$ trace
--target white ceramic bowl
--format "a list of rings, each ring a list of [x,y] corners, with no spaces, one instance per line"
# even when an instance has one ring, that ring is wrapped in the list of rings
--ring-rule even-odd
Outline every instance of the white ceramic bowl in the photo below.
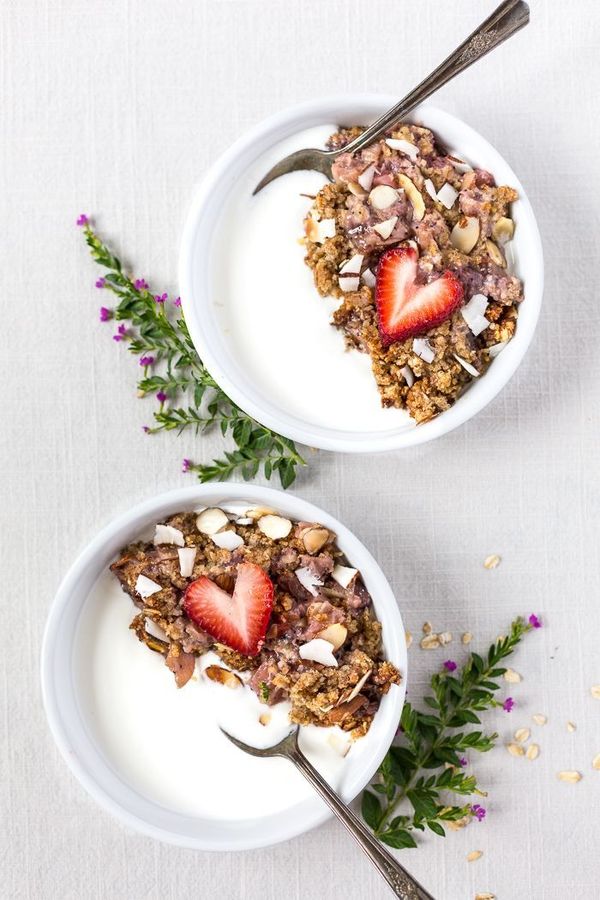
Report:
[[[185,315],[193,342],[213,377],[235,402],[258,421],[300,443],[329,450],[352,452],[387,451],[419,444],[441,436],[474,416],[490,402],[509,380],[519,365],[533,336],[540,310],[543,288],[543,255],[539,233],[533,212],[522,185],[506,161],[480,134],[454,116],[431,105],[419,107],[408,119],[430,126],[445,145],[470,162],[491,171],[498,182],[516,187],[520,198],[513,206],[513,216],[517,225],[515,237],[510,246],[514,271],[523,280],[525,297],[520,308],[516,335],[481,378],[475,381],[450,409],[431,421],[417,426],[407,416],[406,422],[389,430],[373,432],[343,431],[303,421],[259,388],[240,365],[216,313],[213,283],[214,239],[222,209],[242,174],[276,143],[306,128],[327,123],[367,124],[398,100],[392,96],[367,94],[337,97],[312,101],[282,111],[260,123],[237,141],[212,166],[195,193],[182,238],[179,272],[180,288]]]
[[[337,534],[340,548],[361,572],[382,625],[385,654],[402,672],[404,681],[385,696],[368,734],[360,740],[368,743],[368,752],[361,752],[353,762],[351,753],[346,759],[342,783],[342,796],[349,803],[372,778],[396,733],[405,696],[407,659],[404,629],[396,600],[382,571],[366,548],[346,527],[325,512],[300,498],[272,489],[229,484],[196,486],[163,494],[137,506],[104,528],[81,554],[61,584],[49,614],[43,644],[41,670],[43,697],[49,725],[62,755],[76,777],[97,802],[127,826],[162,841],[190,848],[212,850],[238,850],[268,845],[291,838],[325,821],[330,813],[316,795],[279,813],[249,819],[225,820],[182,815],[148,799],[135,790],[107,758],[90,725],[92,711],[86,708],[88,696],[78,683],[74,653],[80,617],[93,586],[120,549],[161,518],[182,510],[224,504],[241,499],[251,505],[269,505],[295,520],[320,521]],[[215,759],[215,777],[226,777]]]

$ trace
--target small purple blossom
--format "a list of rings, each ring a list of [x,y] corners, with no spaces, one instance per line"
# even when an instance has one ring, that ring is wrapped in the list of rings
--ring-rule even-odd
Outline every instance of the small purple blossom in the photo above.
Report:
[[[106,281],[107,280],[103,277],[99,277],[95,283],[95,287],[100,289],[105,287]]]
[[[146,282],[144,278],[140,278],[135,280],[134,285],[135,289],[139,291],[146,290],[149,286],[147,282]]]
[[[515,700],[511,697],[507,697],[502,706],[503,710],[507,712],[511,712],[515,705]]]
[[[459,757],[459,765],[462,767],[466,767],[468,764],[468,760],[464,757]]]
[[[168,294],[166,293],[161,294],[163,295],[155,295],[155,302],[159,304],[162,304],[166,302],[168,298]]]
[[[179,296],[174,299],[173,303],[175,307],[181,307],[181,299]]]
[[[141,366],[146,367],[153,365],[155,360],[154,357],[150,356],[144,356],[140,358],[139,363]]]
[[[144,432],[144,433],[148,434],[150,431],[151,430],[149,426],[143,424],[142,429]]]
[[[192,463],[190,459],[184,458],[182,461],[182,472],[189,472],[192,467]]]
[[[479,804],[474,804],[471,808],[472,815],[480,822],[485,818],[486,814],[486,809]]]
[[[157,400],[162,404],[167,400],[167,395],[164,391],[159,391],[156,395]]]
[[[89,220],[86,214],[81,213],[83,214],[80,214],[76,222],[77,226],[81,227],[85,226],[89,224]]]
[[[106,307],[102,306],[99,311],[99,318],[101,322],[106,322],[112,319],[113,314],[111,309]]]
[[[449,659],[445,661],[443,665],[446,670],[450,672],[454,672],[457,668],[457,665],[455,661]]]
[[[118,327],[117,334],[113,335],[113,340],[117,341],[117,342],[121,341],[125,338],[127,329],[126,330],[126,325],[122,324]]]
[[[537,629],[542,627],[542,623],[538,616],[534,614],[531,614],[528,619],[529,623],[533,628]]]

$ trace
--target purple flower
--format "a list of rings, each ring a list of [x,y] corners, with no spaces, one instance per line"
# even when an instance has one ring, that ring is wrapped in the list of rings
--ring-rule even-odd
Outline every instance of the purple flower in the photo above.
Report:
[[[471,808],[472,815],[480,822],[485,818],[486,814],[486,809],[479,804],[474,804]]]
[[[118,327],[117,334],[113,335],[113,340],[118,342],[123,340],[126,335],[126,327],[123,323]]]
[[[140,358],[139,363],[141,366],[145,367],[153,365],[154,361],[154,357],[150,356],[145,356]]]
[[[515,705],[515,700],[511,697],[507,697],[502,706],[503,710],[507,712],[511,712]]]
[[[110,320],[113,315],[112,310],[106,307],[100,307],[99,314],[99,318],[101,322],[105,322]]]
[[[184,458],[182,461],[182,472],[188,472],[192,467],[192,463],[190,459]]]
[[[77,226],[82,227],[88,224],[89,224],[89,220],[87,216],[84,213],[80,214],[76,222]]]
[[[144,432],[144,433],[148,434],[150,431],[151,430],[149,426],[143,424],[142,429]]]
[[[163,293],[162,295],[155,295],[155,299],[156,303],[161,304],[165,303],[167,301],[168,297],[167,293]]]
[[[156,395],[157,400],[162,404],[167,400],[167,395],[164,391],[159,391]]]
[[[457,669],[457,665],[455,661],[449,659],[444,662],[444,667],[447,671],[452,672],[456,670]]]
[[[531,614],[528,619],[529,623],[533,628],[537,629],[542,627],[542,623],[538,616],[534,614]]]
[[[462,767],[464,767],[468,765],[468,760],[464,757],[459,757],[459,765]]]
[[[104,277],[100,277],[95,283],[95,287],[100,289],[105,287],[106,280]]]
[[[181,300],[179,296],[175,298],[173,302],[174,306],[179,307],[181,307]]]
[[[135,280],[134,285],[135,289],[139,291],[145,290],[148,288],[148,284],[143,277]]]

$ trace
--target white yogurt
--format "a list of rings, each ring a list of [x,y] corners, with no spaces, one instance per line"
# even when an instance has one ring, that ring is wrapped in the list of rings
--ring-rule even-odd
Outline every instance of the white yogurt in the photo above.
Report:
[[[110,572],[101,576],[88,598],[78,628],[74,651],[74,673],[78,682],[80,707],[92,733],[110,764],[130,786],[149,799],[178,813],[220,819],[246,819],[287,809],[310,796],[312,789],[288,761],[277,759],[258,760],[239,751],[219,732],[219,723],[237,737],[256,746],[269,746],[283,738],[289,729],[288,704],[266,707],[247,686],[231,689],[211,681],[199,671],[220,660],[212,653],[202,658],[190,683],[177,690],[172,673],[166,668],[162,657],[142,644],[128,627],[136,609]],[[301,728],[300,746],[333,787],[341,789],[348,766],[369,750],[369,735],[354,744],[345,758],[327,742],[330,735],[336,733],[343,742],[348,737],[339,729]],[[266,727],[258,722],[261,712],[270,712],[271,720]]]
[[[293,172],[276,180],[254,197],[251,190],[274,163],[295,149],[322,145],[335,128],[334,124],[307,129],[276,145],[254,162],[238,181],[224,208],[214,237],[212,251],[212,293],[219,322],[233,354],[253,385],[288,413],[314,425],[361,432],[388,431],[411,421],[406,411],[382,408],[368,354],[346,349],[342,333],[330,325],[331,314],[341,301],[320,297],[314,285],[312,272],[304,263],[305,247],[298,242],[303,236],[303,221],[313,200],[300,194],[315,195],[327,180],[317,172]]]

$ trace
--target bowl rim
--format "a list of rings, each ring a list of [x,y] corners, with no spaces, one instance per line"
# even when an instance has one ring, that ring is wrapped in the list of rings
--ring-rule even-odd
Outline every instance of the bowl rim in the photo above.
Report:
[[[448,433],[473,417],[489,404],[510,380],[523,359],[534,335],[541,307],[544,275],[543,249],[535,215],[523,186],[509,164],[488,140],[458,117],[432,104],[420,105],[407,119],[434,117],[454,129],[460,129],[467,139],[482,142],[488,155],[506,169],[511,183],[519,192],[519,217],[527,222],[530,238],[528,250],[532,272],[527,279],[525,300],[527,317],[521,313],[516,334],[479,383],[478,392],[466,391],[451,408],[428,422],[402,430],[358,433],[331,430],[302,420],[273,405],[262,403],[259,393],[253,396],[250,386],[242,384],[231,377],[216,348],[206,333],[201,312],[209,301],[207,296],[195,297],[193,271],[198,262],[195,250],[196,234],[211,200],[231,184],[231,171],[242,156],[251,159],[250,152],[257,143],[271,135],[273,144],[291,133],[290,125],[311,115],[315,126],[327,112],[333,120],[340,115],[333,110],[346,109],[350,115],[352,106],[380,106],[383,111],[398,99],[390,95],[375,93],[355,93],[329,96],[297,104],[279,111],[260,121],[240,137],[215,160],[194,191],[181,237],[178,278],[183,309],[191,338],[211,376],[241,409],[265,426],[301,444],[331,451],[354,453],[384,452],[422,444]],[[311,126],[305,121],[298,129]]]
[[[182,833],[180,828],[156,825],[120,803],[106,790],[93,770],[99,759],[104,768],[102,778],[112,780],[116,792],[120,783],[133,796],[139,796],[146,806],[159,807],[157,803],[143,798],[119,776],[102,756],[87,729],[84,717],[78,709],[76,688],[71,688],[73,697],[66,697],[59,687],[60,672],[73,672],[73,651],[82,607],[105,565],[106,548],[119,536],[119,546],[124,546],[121,532],[128,532],[131,541],[152,517],[200,505],[206,500],[212,504],[218,496],[223,504],[239,500],[285,509],[297,509],[299,514],[286,513],[296,519],[319,521],[336,531],[341,545],[360,557],[360,570],[370,590],[376,591],[373,601],[378,617],[387,622],[384,632],[385,655],[394,661],[403,675],[402,682],[384,698],[375,720],[379,722],[378,742],[346,783],[345,800],[350,803],[371,780],[393,740],[404,703],[407,681],[407,653],[401,613],[394,594],[380,566],[362,541],[336,518],[308,501],[287,492],[251,484],[224,482],[174,490],[159,494],[131,507],[102,528],[80,553],[61,582],[49,611],[42,642],[40,672],[43,705],[51,733],[64,760],[80,784],[105,811],[133,830],[166,843],[193,849],[229,851],[250,849],[272,845],[299,835],[325,822],[332,814],[312,798],[276,813],[254,819],[231,820],[231,832],[226,842],[211,835],[215,825],[226,827],[228,821],[186,816],[180,818],[208,823],[205,835]],[[75,615],[69,636],[69,653],[64,652],[63,618],[70,612]],[[92,585],[81,594],[79,586],[85,576],[92,577]],[[87,757],[79,751],[89,745],[91,750]]]

